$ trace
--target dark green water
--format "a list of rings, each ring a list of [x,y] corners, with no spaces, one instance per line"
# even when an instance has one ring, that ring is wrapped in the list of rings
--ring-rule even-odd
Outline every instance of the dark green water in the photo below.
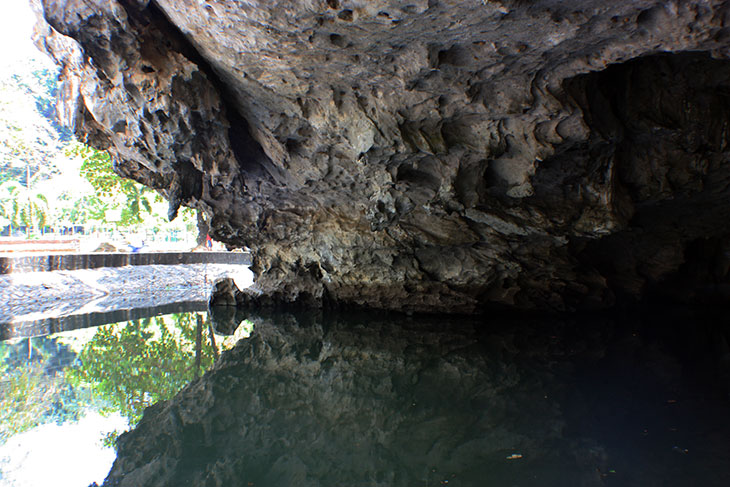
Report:
[[[700,310],[677,309],[669,311],[646,310],[617,316],[444,318],[367,314],[280,313],[248,317],[252,336],[239,340],[216,334],[207,313],[186,313],[73,332],[86,334],[75,340],[64,334],[2,342],[2,434],[6,443],[43,423],[71,424],[89,411],[120,415],[137,427],[119,438],[119,456],[106,485],[233,486],[725,486],[730,485],[730,324],[724,314]],[[18,472],[0,478],[0,485],[29,485],[16,482]],[[108,443],[124,428],[105,433]],[[32,420],[18,412],[32,410]]]

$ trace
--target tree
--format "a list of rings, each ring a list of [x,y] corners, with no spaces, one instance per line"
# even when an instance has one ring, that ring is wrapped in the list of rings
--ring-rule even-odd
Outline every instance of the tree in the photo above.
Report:
[[[99,224],[103,223],[105,212],[109,207],[93,194],[80,194],[74,191],[64,191],[57,195],[52,206],[49,218],[53,226],[59,225],[64,226],[72,225]]]
[[[153,191],[140,184],[128,179],[122,178],[113,171],[111,158],[108,152],[98,150],[80,143],[72,143],[66,150],[66,154],[70,156],[79,157],[83,160],[80,171],[82,177],[89,181],[96,193],[96,199],[92,201],[103,208],[97,208],[96,213],[109,209],[121,207],[121,219],[117,224],[122,227],[136,225],[144,223],[144,214],[152,216],[153,212],[151,201],[157,195]]]
[[[28,236],[45,226],[47,219],[49,208],[48,201],[43,193],[34,188],[29,188],[15,181],[6,181],[0,185],[0,208],[2,212],[2,216],[9,221],[11,225],[20,226],[26,226],[26,232]]]

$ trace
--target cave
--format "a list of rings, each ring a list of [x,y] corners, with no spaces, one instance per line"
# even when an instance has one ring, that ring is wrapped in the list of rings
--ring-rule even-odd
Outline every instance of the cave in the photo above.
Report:
[[[726,60],[713,59],[708,52],[683,52],[648,55],[610,66],[603,71],[579,75],[564,82],[565,92],[580,108],[590,133],[587,141],[557,149],[557,154],[545,162],[536,176],[545,178],[541,186],[548,198],[565,198],[578,179],[595,179],[595,185],[611,188],[606,195],[610,228],[603,237],[595,239],[575,238],[571,243],[581,265],[595,267],[606,280],[618,302],[653,301],[719,303],[727,301],[728,265],[728,233],[726,224],[729,181],[727,143],[730,64]]]
[[[44,1],[39,36],[63,69],[62,110],[79,138],[109,150],[120,173],[152,187],[171,200],[171,217],[179,204],[202,210],[211,225],[211,236],[232,248],[249,248],[254,256],[255,289],[240,300],[253,307],[285,305],[477,314],[496,309],[560,311],[598,309],[680,295],[687,301],[725,300],[727,277],[722,217],[725,212],[726,31],[723,2],[707,6],[622,2],[604,10],[595,1],[572,9],[549,2],[482,2],[476,9],[437,2],[417,2],[396,10],[379,4],[360,9],[345,5],[297,6],[280,13],[260,4],[241,10],[224,1],[195,7],[182,0],[162,0],[140,4],[120,1],[95,9]],[[697,248],[716,249],[713,256],[694,257]]]
[[[725,486],[730,478],[727,459],[728,335],[725,316],[730,292],[730,169],[728,147],[730,100],[730,3],[722,0],[667,1],[633,0],[566,2],[551,0],[291,1],[285,8],[264,0],[42,1],[37,38],[61,68],[59,110],[80,139],[110,153],[119,173],[156,189],[171,201],[171,218],[180,204],[204,212],[211,236],[231,248],[251,250],[254,285],[241,290],[224,280],[209,303],[211,324],[231,332],[245,318],[255,330],[172,399],[150,406],[137,428],[119,438],[119,455],[105,485],[372,485],[531,485],[694,485]]]

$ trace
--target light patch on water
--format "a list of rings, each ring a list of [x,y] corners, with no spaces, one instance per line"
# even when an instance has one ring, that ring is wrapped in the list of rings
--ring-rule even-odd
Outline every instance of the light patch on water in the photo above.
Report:
[[[101,484],[108,473],[116,456],[114,449],[102,446],[102,438],[113,431],[127,429],[127,421],[120,415],[116,413],[107,417],[95,412],[89,411],[80,421],[61,424],[45,424],[11,437],[4,445],[0,446],[0,487],[35,487],[39,486],[74,487],[88,485],[94,482]]]

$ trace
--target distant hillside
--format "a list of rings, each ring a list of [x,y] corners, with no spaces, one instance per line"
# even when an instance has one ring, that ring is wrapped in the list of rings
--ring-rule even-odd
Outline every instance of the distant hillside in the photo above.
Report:
[[[45,180],[57,172],[53,162],[64,146],[71,141],[71,131],[59,125],[55,113],[55,99],[57,88],[57,69],[42,61],[31,59],[24,63],[17,64],[11,72],[0,76],[0,182],[10,179],[26,184],[26,171],[28,167],[32,180]]]

